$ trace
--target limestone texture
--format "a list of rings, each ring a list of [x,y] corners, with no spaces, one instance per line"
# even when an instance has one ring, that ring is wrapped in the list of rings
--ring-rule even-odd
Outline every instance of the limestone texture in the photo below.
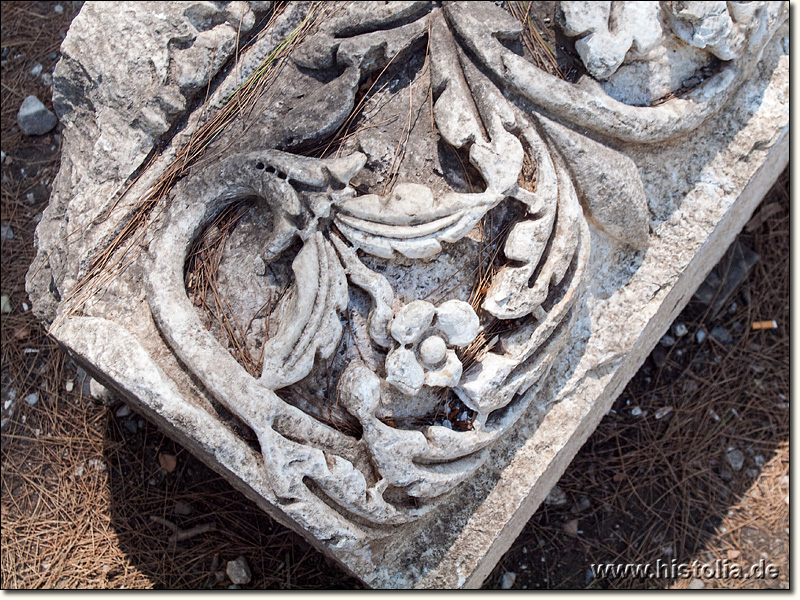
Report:
[[[88,2],[67,35],[54,80],[54,106],[65,129],[62,167],[36,236],[37,253],[26,282],[36,313],[95,379],[172,435],[282,523],[300,532],[368,585],[377,588],[477,588],[732,239],[788,159],[788,6],[774,1],[723,10],[715,3],[559,3],[557,25],[572,37],[589,73],[574,84],[542,72],[517,48],[523,25],[496,3],[228,3],[121,3],[111,19],[106,4]],[[678,73],[705,69],[702,80],[661,101],[614,78],[628,67],[660,70],[674,61]],[[233,115],[195,158],[178,154],[215,115]],[[200,260],[216,268],[214,299],[206,296]],[[171,168],[181,174],[155,201],[149,195]],[[212,316],[221,310],[242,325],[235,338]],[[244,108],[235,103],[257,82],[265,89]],[[247,48],[233,58],[240,31],[249,37]],[[636,28],[613,26],[625,14]]]

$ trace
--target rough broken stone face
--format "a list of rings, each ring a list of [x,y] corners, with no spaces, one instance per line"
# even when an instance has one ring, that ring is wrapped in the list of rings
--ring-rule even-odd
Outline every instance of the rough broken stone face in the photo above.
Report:
[[[788,133],[788,6],[760,1],[723,15],[717,7],[684,7],[682,3],[615,3],[581,12],[579,2],[560,2],[561,23],[593,73],[596,59],[606,69],[572,84],[541,71],[516,45],[523,26],[496,3],[287,3],[267,24],[268,2],[194,3],[123,3],[110,23],[105,3],[87,3],[68,34],[54,82],[54,105],[65,128],[63,165],[37,233],[38,254],[26,281],[35,309],[57,337],[95,377],[185,444],[277,519],[300,532],[372,587],[476,587],[490,570],[743,223],[769,181],[783,169]],[[266,91],[217,135],[157,202],[142,202],[202,125],[231,106],[230,97],[286,40],[297,42]],[[694,65],[705,80],[653,106],[606,91],[625,67],[669,69],[673,47],[681,74]],[[635,32],[609,27],[617,10],[642,17]],[[237,61],[231,61],[238,24],[246,34],[261,29]],[[206,295],[199,264],[216,266],[216,299]],[[203,73],[221,73],[202,106]],[[223,311],[237,324],[233,333],[210,315]],[[692,53],[710,53],[718,60],[714,72]]]

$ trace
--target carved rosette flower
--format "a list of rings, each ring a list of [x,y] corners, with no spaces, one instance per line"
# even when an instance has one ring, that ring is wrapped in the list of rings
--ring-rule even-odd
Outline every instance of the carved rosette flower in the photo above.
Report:
[[[468,303],[458,300],[450,300],[437,307],[427,301],[417,300],[403,306],[393,318],[390,328],[392,338],[400,344],[387,355],[385,365],[387,382],[406,395],[417,395],[424,385],[432,387],[451,387],[457,385],[462,373],[462,364],[452,347],[462,347],[471,343],[479,332],[480,324],[476,313]]]

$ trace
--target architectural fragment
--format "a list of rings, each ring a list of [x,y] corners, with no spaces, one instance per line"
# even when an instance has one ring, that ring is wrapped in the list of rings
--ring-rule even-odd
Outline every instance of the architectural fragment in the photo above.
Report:
[[[28,275],[28,291],[51,332],[101,380],[194,451],[278,519],[296,529],[374,587],[461,587],[478,585],[690,295],[759,199],[752,183],[776,176],[784,164],[788,126],[788,7],[782,2],[730,3],[559,3],[556,21],[584,62],[587,74],[574,83],[541,71],[518,44],[526,25],[494,3],[288,3],[268,10],[265,2],[197,3],[162,14],[145,3],[124,3],[116,28],[162,59],[124,84],[115,73],[80,93],[75,84],[92,75],[93,56],[76,41],[95,38],[108,8],[88,2],[67,36],[65,58],[55,81],[56,108],[65,127],[65,160],[37,235],[38,255]],[[662,70],[666,49],[677,48],[677,71],[718,69],[692,88],[656,77],[675,96],[656,103],[652,93],[625,85],[626,68]],[[249,32],[263,28],[237,63],[224,69],[202,34],[219,29],[225,40],[236,14]],[[266,89],[213,134],[199,156],[179,154],[260,78]],[[192,61],[226,73],[203,107],[187,108],[200,81]],[[113,92],[141,79],[147,91],[123,108]],[[201,292],[210,288],[197,261],[216,268],[213,299]],[[179,174],[159,197],[153,194],[177,163]],[[149,165],[146,160],[160,139],[169,144]],[[191,47],[175,51],[174,36],[195,40]],[[130,51],[112,46],[124,68]]]

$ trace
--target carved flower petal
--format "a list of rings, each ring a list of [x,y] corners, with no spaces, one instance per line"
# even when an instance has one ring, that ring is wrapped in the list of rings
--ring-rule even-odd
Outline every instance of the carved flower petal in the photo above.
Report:
[[[453,350],[448,350],[445,364],[438,369],[429,371],[425,376],[425,384],[434,387],[452,387],[458,384],[462,373],[462,365]]]
[[[391,333],[393,338],[402,344],[409,344],[417,341],[430,325],[437,309],[431,303],[420,300],[416,300],[404,306],[395,316],[391,325]]]
[[[406,395],[416,395],[422,387],[425,381],[425,374],[423,368],[418,362],[414,353],[407,349],[401,347],[389,353],[386,359],[385,366],[387,375],[385,380]]]
[[[462,346],[473,341],[479,332],[480,326],[479,319],[470,304],[460,300],[450,300],[437,307],[437,326],[445,335],[450,345],[457,346]]]

